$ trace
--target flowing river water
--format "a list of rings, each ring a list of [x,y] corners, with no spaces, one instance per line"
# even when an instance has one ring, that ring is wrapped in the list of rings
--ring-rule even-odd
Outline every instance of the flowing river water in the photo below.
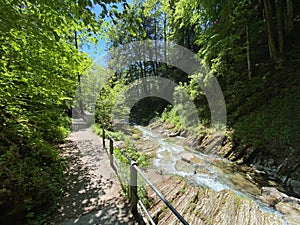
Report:
[[[259,187],[253,182],[251,182],[251,177],[243,170],[239,170],[239,166],[238,166],[226,159],[213,155],[207,155],[191,149],[186,149],[180,145],[176,144],[176,139],[181,138],[182,137],[171,138],[174,140],[164,138],[161,134],[151,130],[148,127],[136,126],[134,127],[142,132],[144,140],[149,140],[158,146],[153,161],[153,167],[158,169],[164,173],[182,176],[190,186],[200,186],[212,189],[217,192],[226,189],[232,190],[240,197],[251,199],[259,205],[261,211],[276,214],[283,218],[283,215],[274,208],[262,203],[257,197],[261,192]]]

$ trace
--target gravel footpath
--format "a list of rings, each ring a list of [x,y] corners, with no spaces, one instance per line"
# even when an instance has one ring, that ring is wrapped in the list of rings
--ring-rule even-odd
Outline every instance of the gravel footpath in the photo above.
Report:
[[[102,146],[102,139],[92,132],[90,128],[86,128],[86,124],[82,121],[78,120],[73,120],[73,131],[68,137],[65,144],[61,146],[63,150],[62,155],[66,160],[68,165],[67,176],[67,190],[64,197],[61,201],[58,209],[44,225],[70,225],[74,224],[79,225],[120,225],[137,224],[129,210],[129,206],[123,194],[122,194],[120,185],[113,170],[110,166],[110,162],[105,149]]]

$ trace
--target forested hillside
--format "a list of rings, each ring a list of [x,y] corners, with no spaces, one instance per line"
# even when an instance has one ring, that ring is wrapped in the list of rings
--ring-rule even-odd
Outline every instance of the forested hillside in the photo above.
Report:
[[[121,13],[114,19],[111,27],[107,28],[108,45],[112,50],[133,41],[156,40],[175,43],[190,50],[202,59],[202,63],[210,68],[210,73],[217,78],[224,94],[227,112],[227,129],[223,149],[217,153],[239,163],[255,164],[256,167],[279,178],[299,194],[300,151],[299,140],[300,115],[299,86],[300,58],[300,42],[298,36],[300,28],[300,2],[290,0],[266,0],[262,1],[248,0],[243,1],[195,0],[180,0],[166,1],[147,0],[143,1],[134,1]],[[196,81],[199,74],[190,76],[178,68],[159,62],[153,62],[140,60],[126,68],[118,70],[112,80],[101,91],[96,114],[96,118],[101,125],[110,127],[111,115],[107,109],[112,109],[114,104],[111,100],[121,90],[127,89],[133,81],[152,76],[170,79],[180,85],[173,97],[180,98],[179,88],[188,93],[196,106],[201,123],[191,135],[197,136],[200,144],[199,151],[204,146],[203,142],[209,138],[209,128],[211,124],[210,111],[205,94]],[[133,123],[147,124],[154,116],[159,116],[175,130],[177,134],[186,133],[184,125],[176,111],[181,110],[183,105],[172,107],[165,100],[154,97],[149,97],[137,102],[131,110],[130,116]]]

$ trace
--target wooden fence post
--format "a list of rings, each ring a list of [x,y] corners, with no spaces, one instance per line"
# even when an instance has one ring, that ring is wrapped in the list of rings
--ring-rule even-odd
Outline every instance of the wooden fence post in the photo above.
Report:
[[[134,166],[137,165],[135,161],[131,161],[130,170],[130,201],[131,211],[133,215],[136,215],[137,213],[137,205],[138,201],[137,190],[137,172]]]
[[[102,137],[103,141],[102,139],[103,143],[102,141],[103,147],[104,149],[105,147],[105,130],[106,129],[102,128]]]
[[[110,137],[109,141],[110,145],[109,146],[109,151],[110,155],[109,156],[110,160],[110,164],[113,168],[114,167],[113,164],[113,156],[114,152],[113,141]]]

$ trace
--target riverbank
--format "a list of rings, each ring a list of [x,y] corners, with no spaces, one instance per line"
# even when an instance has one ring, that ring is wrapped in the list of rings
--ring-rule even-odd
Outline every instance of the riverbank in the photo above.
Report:
[[[176,159],[168,159],[169,155],[168,151],[163,151],[158,148],[163,142],[155,143],[144,136],[144,131],[143,134],[134,134],[135,140],[133,141],[138,150],[143,152],[153,159],[153,165],[161,155],[161,164],[170,169],[168,162],[175,161],[174,169],[177,170],[170,173],[183,175],[184,181],[180,181],[185,188],[173,188],[173,184],[178,183],[175,178],[157,184],[158,186],[167,186],[166,182],[169,183],[169,189],[165,187],[167,192],[168,198],[176,202],[181,198],[182,193],[194,188],[198,191],[191,191],[198,194],[190,196],[191,201],[201,205],[201,199],[206,197],[202,190],[204,188],[193,184],[194,181],[189,178],[195,178],[194,172],[198,176],[206,172],[208,168],[213,169],[214,164],[218,164],[222,163],[221,167],[225,171],[220,174],[220,178],[216,178],[216,180],[222,180],[222,177],[229,177],[231,182],[241,185],[235,188],[242,192],[246,191],[264,204],[268,205],[284,215],[285,220],[290,224],[297,224],[300,219],[300,203],[299,199],[289,196],[277,190],[284,190],[285,187],[279,182],[269,177],[252,167],[235,163],[228,161],[224,163],[221,158],[214,159],[212,164],[205,164],[206,162],[188,152],[181,152],[175,149],[178,155]],[[224,196],[231,195],[235,196],[232,200],[233,206],[235,201],[240,202],[245,200],[243,195],[239,196],[224,186],[228,184],[222,185],[208,180],[209,183],[206,183],[210,189],[210,198],[215,195],[224,197],[216,198],[216,207],[218,208],[215,212],[219,215],[219,210],[224,213],[223,217],[227,218],[227,213],[218,206],[218,201],[222,202],[227,201]],[[151,124],[150,129],[161,137],[165,137],[168,141],[175,142],[180,145],[185,145],[186,150],[192,147],[187,145],[192,138],[188,135],[183,136],[173,135],[177,132],[173,129],[168,129],[162,124]],[[228,220],[230,221],[240,213],[246,217],[252,217],[242,209],[236,208],[237,214]],[[162,213],[164,216],[162,216],[158,209],[153,206],[151,210],[157,217],[162,218],[167,215],[166,213]],[[250,212],[257,209],[251,209],[259,206],[250,200],[251,204],[246,201],[243,204],[253,205],[251,207],[247,206]],[[167,190],[173,190],[178,193],[170,196]],[[282,220],[278,219],[270,224],[281,224]],[[212,205],[204,210],[215,210],[214,206]],[[165,168],[160,168],[161,173],[168,173]],[[255,224],[264,224],[259,221],[259,217]],[[216,218],[211,217],[212,221],[220,221]],[[182,207],[183,213],[188,209]],[[182,198],[190,198],[184,194]],[[202,181],[206,176],[200,177]],[[264,218],[265,224],[269,223]],[[167,146],[168,149],[173,146]],[[187,214],[187,217],[192,216]],[[195,165],[197,166],[195,170]]]
[[[210,133],[209,131],[198,134],[192,134],[185,130],[178,129],[171,125],[158,121],[150,126],[151,129],[161,134],[165,137],[181,137],[181,144],[187,148],[191,148],[196,150],[205,154],[214,154],[227,159],[239,165],[246,165],[252,168],[254,173],[255,173],[254,178],[257,176],[262,176],[268,179],[272,179],[276,182],[281,184],[279,188],[281,191],[298,198],[300,197],[300,183],[299,179],[300,175],[298,170],[299,163],[293,161],[298,159],[296,158],[289,158],[278,164],[275,159],[270,159],[258,153],[252,148],[245,146],[237,146],[232,140],[230,136],[230,131],[226,132],[224,137],[218,136],[220,135]],[[268,185],[267,183],[263,184],[262,180],[258,181],[264,186]],[[217,145],[221,146],[221,148],[213,148]]]

